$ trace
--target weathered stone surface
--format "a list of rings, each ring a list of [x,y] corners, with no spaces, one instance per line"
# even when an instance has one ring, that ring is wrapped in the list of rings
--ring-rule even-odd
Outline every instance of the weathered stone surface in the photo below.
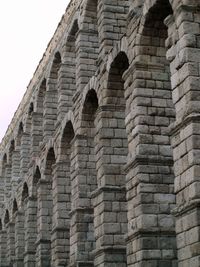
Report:
[[[63,17],[37,68],[19,107],[0,146],[0,267],[18,266],[23,267],[91,267],[159,267],[200,267],[200,262],[200,125],[199,85],[200,65],[200,12],[198,0],[164,0],[160,1],[138,0],[72,0]]]

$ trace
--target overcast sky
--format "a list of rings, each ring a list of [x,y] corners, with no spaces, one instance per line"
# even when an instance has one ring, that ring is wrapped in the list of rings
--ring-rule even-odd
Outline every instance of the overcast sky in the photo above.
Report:
[[[70,1],[68,0],[0,0],[0,50],[1,54],[0,61],[0,142],[4,135],[9,124],[23,96],[37,66],[61,18],[64,13],[67,6]]]

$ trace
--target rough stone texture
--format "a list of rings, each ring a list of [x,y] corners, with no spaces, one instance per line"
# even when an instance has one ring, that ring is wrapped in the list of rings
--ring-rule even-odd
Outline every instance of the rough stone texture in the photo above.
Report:
[[[19,107],[0,146],[1,163],[0,170],[0,267],[63,267],[67,266],[72,267],[200,267],[200,98],[199,94],[200,74],[200,0],[72,0],[65,13],[37,68]]]

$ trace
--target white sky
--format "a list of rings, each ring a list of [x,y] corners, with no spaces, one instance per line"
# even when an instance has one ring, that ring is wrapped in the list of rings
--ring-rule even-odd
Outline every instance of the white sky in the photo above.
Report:
[[[1,54],[0,61],[0,142],[3,137],[10,122],[23,96],[37,66],[46,48],[48,43],[53,35],[61,18],[64,13],[67,6],[70,1],[68,0],[0,0],[0,50]]]

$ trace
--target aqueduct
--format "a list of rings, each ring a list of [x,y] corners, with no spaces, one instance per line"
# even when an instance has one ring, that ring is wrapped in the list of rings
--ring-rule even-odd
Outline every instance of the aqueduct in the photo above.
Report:
[[[200,111],[200,0],[72,0],[65,12],[29,84],[26,92],[0,145],[0,267],[6,267],[128,267],[200,267],[200,261]]]

